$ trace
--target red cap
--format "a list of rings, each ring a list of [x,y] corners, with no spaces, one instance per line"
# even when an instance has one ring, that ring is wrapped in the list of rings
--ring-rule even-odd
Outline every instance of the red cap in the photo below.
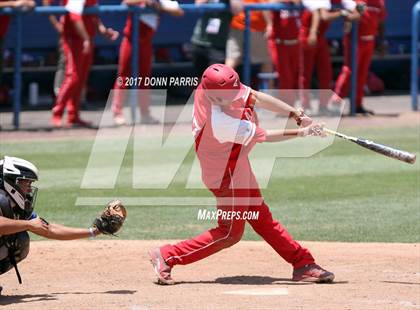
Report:
[[[223,64],[213,64],[207,68],[204,72],[202,76],[201,82],[203,90],[209,90],[209,95],[212,97],[219,97],[223,99],[228,100],[235,101],[244,96],[247,90],[246,86],[240,82],[239,76],[235,70]]]

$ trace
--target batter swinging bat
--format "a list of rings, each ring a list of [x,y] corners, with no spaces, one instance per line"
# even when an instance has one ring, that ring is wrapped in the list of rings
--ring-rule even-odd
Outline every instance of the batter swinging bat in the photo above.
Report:
[[[402,150],[395,149],[391,147],[376,143],[372,141],[360,138],[353,137],[342,134],[326,128],[324,128],[324,131],[329,134],[334,135],[338,137],[346,140],[351,141],[363,147],[373,151],[392,158],[403,161],[407,163],[414,164],[416,160],[416,155]]]

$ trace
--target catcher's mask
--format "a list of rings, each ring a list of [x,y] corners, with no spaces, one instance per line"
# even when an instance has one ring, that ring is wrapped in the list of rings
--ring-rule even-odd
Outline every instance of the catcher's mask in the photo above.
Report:
[[[33,211],[35,204],[37,192],[38,189],[34,186],[32,186],[32,182],[38,181],[38,169],[30,162],[19,158],[13,157],[5,156],[3,160],[0,160],[0,188],[3,188],[10,196],[16,204],[12,211],[21,218],[26,219],[30,217]]]

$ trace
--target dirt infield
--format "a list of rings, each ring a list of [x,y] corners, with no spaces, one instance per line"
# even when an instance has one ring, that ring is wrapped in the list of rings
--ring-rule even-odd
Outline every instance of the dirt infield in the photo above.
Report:
[[[320,264],[336,273],[336,284],[295,283],[290,281],[291,267],[282,261],[270,247],[263,242],[244,241],[207,259],[191,265],[175,267],[173,274],[178,283],[174,286],[164,287],[154,284],[154,274],[148,261],[147,250],[165,242],[159,241],[98,241],[49,242],[32,242],[30,256],[19,265],[24,284],[19,285],[13,270],[0,277],[0,283],[4,288],[0,301],[1,309],[128,309],[132,310],[157,309],[420,309],[420,244],[334,243],[302,242],[310,248]]]

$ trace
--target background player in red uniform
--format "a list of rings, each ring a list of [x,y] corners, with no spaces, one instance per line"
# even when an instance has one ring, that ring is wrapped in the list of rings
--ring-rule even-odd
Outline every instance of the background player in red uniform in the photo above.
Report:
[[[124,30],[124,36],[120,45],[118,71],[118,77],[114,84],[115,89],[112,108],[116,125],[122,125],[126,123],[122,110],[125,99],[124,92],[120,91],[127,88],[125,83],[126,78],[130,77],[131,71],[132,39],[132,15],[129,14]],[[147,89],[150,87],[144,84],[144,79],[151,76],[152,71],[153,49],[152,40],[158,25],[159,17],[155,12],[150,14],[143,14],[140,16],[139,29],[139,55],[138,59],[139,77],[143,78],[139,86],[140,89]],[[150,0],[124,0],[122,4],[131,5],[150,6],[158,11],[165,12],[175,16],[182,16],[183,12],[177,1],[163,0],[158,1]],[[140,122],[144,124],[154,124],[159,122],[151,116],[149,107],[150,105],[150,95],[140,97],[139,100],[141,118]]]
[[[303,67],[300,71],[300,82],[304,90],[309,90],[311,87],[311,82],[314,66],[316,66],[316,70],[319,89],[324,90],[331,89],[333,76],[329,45],[325,35],[328,29],[330,22],[342,16],[346,18],[353,19],[358,18],[358,14],[355,9],[357,4],[352,0],[303,0],[303,3],[307,9],[303,11],[301,21],[300,39],[303,50],[303,59],[302,63]],[[328,114],[327,106],[330,95],[328,92],[320,91],[319,96],[319,114]],[[303,91],[302,104],[305,109],[310,108],[308,91]],[[332,10],[332,4],[340,4],[345,8],[342,10]]]
[[[380,42],[383,42],[384,31],[383,22],[386,14],[385,5],[383,0],[356,0],[357,4],[364,9],[359,22],[358,38],[357,61],[357,78],[356,101],[356,113],[367,114],[373,114],[373,112],[365,109],[362,104],[364,91],[364,87],[367,81],[369,69],[374,51],[375,47],[375,39],[378,35],[381,39]],[[348,94],[349,90],[349,83],[351,75],[350,60],[351,40],[349,27],[347,27],[348,32],[345,36],[343,41],[344,53],[344,64],[335,86],[335,93],[342,98]],[[336,101],[340,101],[340,98],[334,98]]]
[[[89,7],[97,4],[97,0],[65,0],[64,4],[69,13],[64,16],[63,27],[63,47],[65,55],[66,65],[66,70],[65,77],[61,85],[53,110],[52,123],[53,127],[62,128],[62,116],[67,106],[67,127],[80,126],[89,126],[89,123],[82,120],[79,115],[81,92],[87,80],[90,69],[93,59],[94,46],[93,45],[93,39],[97,30],[103,35],[111,40],[116,40],[119,33],[111,28],[107,28],[103,25],[98,16],[89,14],[82,15],[84,7]]]
[[[3,84],[2,80],[3,70],[3,46],[5,38],[7,32],[11,17],[7,15],[0,15],[0,104],[8,101],[9,97],[9,87]],[[14,8],[20,8],[26,10],[32,9],[36,5],[34,1],[30,0],[0,0],[0,9],[9,7]],[[0,129],[1,131],[1,124]]]
[[[279,81],[279,89],[284,90],[299,89],[299,65],[301,60],[299,39],[300,19],[300,10],[281,10],[279,11],[272,11],[272,30],[269,36],[268,43],[274,66],[278,73]],[[281,93],[281,99],[292,105],[296,98],[294,93],[292,97],[289,90],[288,93]],[[277,0],[276,2],[280,2],[288,4],[300,4],[300,0],[289,1]]]
[[[306,135],[323,135],[322,124],[312,124],[312,120],[301,112],[281,101],[266,94],[254,90],[240,83],[238,74],[230,67],[220,64],[215,64],[207,68],[203,74],[201,82],[196,91],[194,101],[193,132],[196,144],[196,153],[201,166],[203,183],[216,197],[218,210],[231,212],[259,211],[258,219],[248,220],[253,229],[272,246],[275,251],[294,267],[293,280],[299,281],[311,279],[320,282],[332,282],[334,275],[318,266],[310,252],[294,240],[280,223],[274,220],[262,196],[256,179],[252,171],[248,157],[249,153],[257,142],[275,142]],[[245,225],[245,218],[226,218],[218,217],[218,226],[191,239],[172,245],[168,244],[150,252],[152,263],[160,284],[174,284],[171,272],[172,266],[189,264],[209,256],[236,243],[241,239]],[[306,127],[286,130],[265,130],[259,127],[254,106],[295,117],[296,121]]]

